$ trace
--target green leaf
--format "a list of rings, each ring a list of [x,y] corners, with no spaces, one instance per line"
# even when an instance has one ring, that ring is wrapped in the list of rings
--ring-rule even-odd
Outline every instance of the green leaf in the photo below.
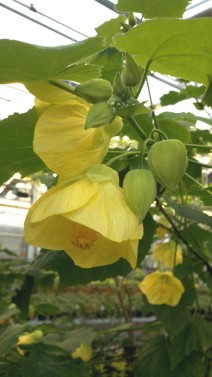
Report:
[[[117,115],[120,115],[122,117],[135,116],[133,115],[148,113],[151,111],[146,107],[144,105],[145,102],[143,102],[135,105],[127,106],[117,110]]]
[[[93,340],[95,337],[95,333],[92,328],[85,327],[81,327],[83,328],[76,329],[66,332],[64,336],[62,336],[59,334],[49,334],[42,339],[41,342],[45,344],[55,345],[55,346],[59,347],[65,351],[69,353],[73,351],[78,347],[79,347],[81,343],[87,344],[91,344]]]
[[[33,151],[32,146],[35,125],[37,119],[35,110],[34,108],[23,114],[15,114],[0,122],[0,183],[4,183],[6,181],[15,173],[19,172],[24,177],[33,173],[34,172],[45,169],[46,167]]]
[[[101,77],[104,79],[110,81],[112,85],[117,72],[122,70],[123,66],[123,62],[122,53],[115,48],[113,47],[109,47],[101,51],[96,55],[94,57],[91,61],[94,64],[96,64],[102,67],[101,70]]]
[[[173,105],[181,101],[192,98],[196,99],[202,96],[205,90],[205,87],[203,86],[197,86],[189,85],[177,92],[178,91],[171,91],[168,93],[163,95],[160,99],[161,105],[164,106]]]
[[[106,42],[106,46],[107,45],[112,41],[113,36],[120,32],[121,24],[125,22],[126,21],[126,17],[123,15],[119,15],[118,17],[114,19],[109,19],[111,20],[107,21],[95,29],[96,31],[98,36],[105,38]]]
[[[1,357],[8,355],[11,353],[11,348],[17,343],[19,335],[21,334],[25,331],[26,327],[25,323],[24,325],[16,324],[17,325],[12,324],[4,330],[1,334],[0,351]]]
[[[15,296],[12,297],[12,302],[15,303],[20,310],[21,312],[21,318],[26,320],[28,315],[28,310],[30,302],[31,295],[33,290],[35,286],[35,281],[34,277],[30,275],[26,275],[25,280],[23,284],[20,289],[17,289],[16,292]]]
[[[191,138],[189,130],[183,123],[175,121],[172,117],[172,113],[161,113],[157,118],[158,125],[160,130],[161,130],[171,139],[178,139],[185,143],[189,143],[191,140]]]
[[[193,208],[190,206],[183,205],[181,204],[177,204],[171,201],[169,201],[170,206],[175,210],[177,214],[185,218],[198,222],[198,223],[207,225],[210,227],[212,227],[212,217],[201,211],[199,209]]]
[[[208,85],[209,81],[208,77],[212,77],[212,55],[210,52],[212,48],[212,40],[210,36],[212,33],[212,20],[209,18],[199,18],[194,19],[183,20],[177,19],[154,19],[146,21],[133,28],[129,32],[124,35],[115,36],[114,46],[133,55],[134,60],[143,67],[149,66],[150,69],[157,72],[178,77]],[[178,2],[175,4],[178,6]]]
[[[148,213],[143,222],[144,232],[143,238],[139,241],[138,254],[138,258],[137,265],[139,266],[142,261],[143,261],[145,257],[148,253],[152,244],[154,235],[155,234],[155,230],[157,227],[158,226],[156,222],[155,222],[150,214],[151,213]]]
[[[185,358],[183,360],[174,370],[170,375],[170,377],[195,377],[206,376],[205,371],[206,373],[206,367],[203,363],[203,356],[201,353],[197,352],[193,352],[192,354]]]
[[[42,304],[37,304],[35,307],[36,311],[36,315],[37,314],[41,315],[40,314],[45,316],[48,315],[56,315],[60,313],[60,309],[59,306],[53,304],[43,303],[45,304],[40,303]]]
[[[51,270],[58,272],[60,277],[60,287],[62,288],[73,285],[82,284],[86,284],[93,281],[104,281],[107,277],[126,276],[131,270],[131,268],[127,262],[123,259],[109,266],[97,267],[88,269],[84,269],[79,267],[75,265],[71,258],[63,251],[57,251],[43,250],[40,254],[35,260],[30,267],[29,272],[34,270],[41,269]]]
[[[121,12],[135,12],[142,13],[143,18],[166,17],[181,17],[183,14],[187,6],[191,0],[180,0],[176,1],[170,0],[142,0],[144,1],[136,0],[130,0],[132,1],[124,0],[119,0],[117,6],[116,4],[116,9]]]
[[[61,377],[65,377],[69,376],[74,377],[88,377],[88,372],[87,367],[85,363],[71,360],[72,359],[68,360],[65,356],[56,354],[52,355],[41,351],[41,352],[37,351],[32,353],[28,356],[23,358],[22,359],[21,363],[22,377],[56,377],[60,376]]]
[[[203,100],[205,103],[207,105],[211,107],[212,107],[212,81],[210,78],[210,82],[207,90],[203,98]]]
[[[98,37],[94,37],[86,40],[69,45],[54,47],[45,47],[12,40],[0,40],[0,50],[5,52],[0,57],[0,82],[3,83],[32,81],[37,80],[62,79],[67,79],[72,80],[72,76],[71,71],[74,70],[73,76],[82,69],[81,65],[72,67],[71,65],[82,61],[98,52],[104,47],[102,38]],[[85,63],[85,68],[87,71],[87,67]]]
[[[155,337],[146,343],[141,349],[141,351],[135,364],[135,377],[145,376],[146,377],[158,377],[159,375],[165,377],[170,377],[171,374],[169,356],[169,345],[167,339],[163,336]]]

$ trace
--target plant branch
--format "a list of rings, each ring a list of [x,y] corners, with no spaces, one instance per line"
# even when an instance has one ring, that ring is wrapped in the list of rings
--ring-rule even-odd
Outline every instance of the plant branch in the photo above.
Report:
[[[188,249],[188,251],[195,255],[201,262],[205,264],[209,273],[212,274],[212,268],[208,262],[207,260],[206,260],[201,256],[189,245],[187,241],[183,236],[173,221],[164,209],[161,202],[159,198],[157,196],[156,201],[157,205],[160,210],[169,222],[171,225],[177,237],[185,244]]]
[[[116,277],[115,280],[116,285],[117,289],[117,293],[120,305],[123,312],[123,313],[125,320],[126,323],[132,323],[132,320],[126,307],[124,303],[123,295],[122,293],[120,281],[119,277]],[[133,332],[129,330],[128,333],[130,341],[132,346],[135,346],[136,340],[135,342],[135,337],[134,332]]]

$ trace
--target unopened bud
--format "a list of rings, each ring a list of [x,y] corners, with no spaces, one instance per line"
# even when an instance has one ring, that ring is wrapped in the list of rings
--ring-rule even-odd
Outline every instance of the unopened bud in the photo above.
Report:
[[[126,87],[123,82],[120,72],[117,72],[115,77],[113,87],[113,91],[114,95],[121,96],[126,89]]]
[[[124,69],[122,70],[121,77],[123,82],[126,86],[133,87],[139,84],[140,81],[142,77],[142,69],[139,65],[138,66],[130,55],[126,53],[126,60]]]
[[[135,16],[133,12],[130,12],[129,15],[129,25],[133,27],[134,26],[137,24],[137,21]]]
[[[141,223],[143,219],[144,219],[149,209],[151,204],[154,200],[157,194],[157,187],[156,182],[150,170],[142,169],[136,169],[128,172],[124,178],[123,187],[125,195],[129,204],[132,209],[137,215]]]
[[[84,83],[77,85],[74,91],[74,95],[75,94],[82,98],[91,103],[95,103],[105,101],[109,99],[112,94],[112,87],[109,81],[103,79],[99,79],[98,78],[90,80],[84,82]]]
[[[103,126],[103,125],[111,123],[114,118],[115,118],[116,112],[114,108],[107,102],[100,102],[93,105],[88,112],[85,124],[85,129],[93,128],[97,128]]]

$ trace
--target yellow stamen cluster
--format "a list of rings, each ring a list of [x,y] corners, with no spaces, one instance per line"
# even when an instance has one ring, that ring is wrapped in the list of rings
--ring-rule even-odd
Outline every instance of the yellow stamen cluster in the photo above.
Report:
[[[93,230],[83,226],[79,224],[75,224],[72,230],[71,241],[72,244],[76,247],[82,250],[89,250],[96,242],[98,238],[98,236],[97,232]]]

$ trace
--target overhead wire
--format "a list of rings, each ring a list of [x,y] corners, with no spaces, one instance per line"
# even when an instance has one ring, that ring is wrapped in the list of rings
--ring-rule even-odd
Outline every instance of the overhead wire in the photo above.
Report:
[[[16,10],[15,9],[8,6],[2,3],[0,3],[0,7],[1,6],[6,9],[15,13],[33,22],[50,30],[51,31],[56,33],[74,42],[78,42],[79,41],[75,39],[53,28],[35,19],[28,16],[23,13]]]
[[[32,11],[52,21],[64,27],[69,29],[74,32],[82,36],[87,37],[88,37],[87,35],[67,25],[47,15],[37,10],[32,4],[29,6],[17,0],[11,0],[14,2],[24,7],[25,7],[31,11]]]

